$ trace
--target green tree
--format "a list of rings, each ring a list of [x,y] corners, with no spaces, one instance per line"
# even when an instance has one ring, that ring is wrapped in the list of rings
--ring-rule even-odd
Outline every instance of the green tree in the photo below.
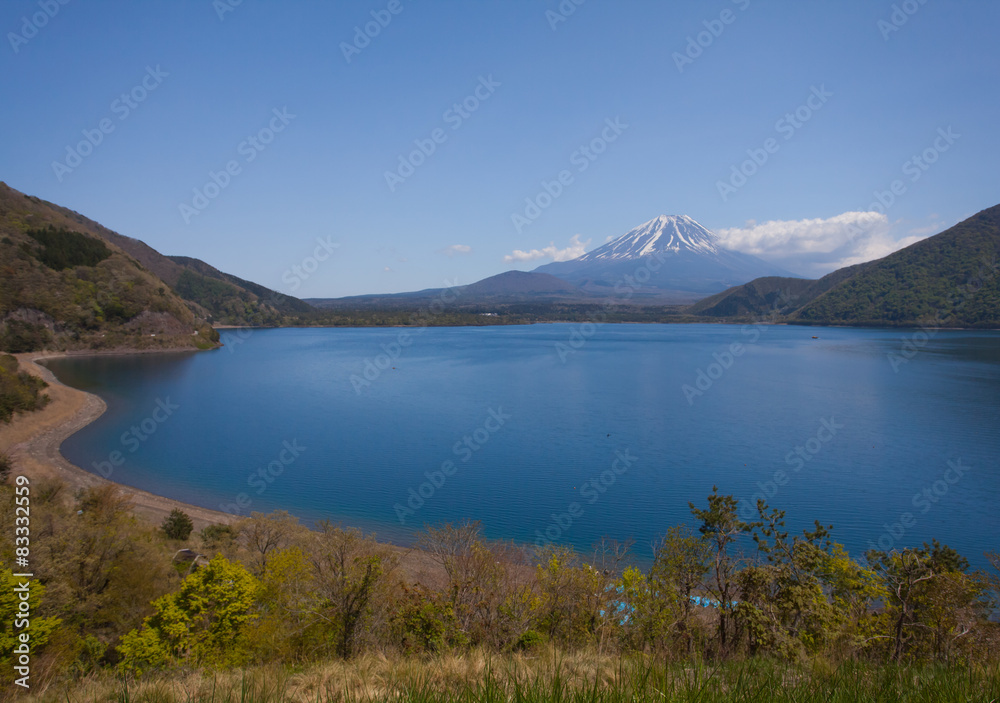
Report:
[[[292,516],[286,511],[275,511],[268,514],[253,512],[250,517],[239,520],[232,526],[240,551],[242,561],[247,564],[252,573],[259,578],[264,575],[270,555],[274,552],[284,549],[305,538],[306,529],[299,523],[298,519]]]
[[[708,508],[698,509],[693,503],[689,503],[690,511],[700,522],[699,531],[707,538],[714,552],[711,578],[706,583],[707,592],[717,601],[717,630],[720,654],[725,654],[729,652],[731,622],[736,605],[735,598],[737,591],[735,576],[744,561],[731,553],[740,537],[751,532],[757,524],[745,522],[738,516],[738,500],[730,495],[719,495],[717,486],[713,486],[713,492],[708,497]]]
[[[14,590],[22,587],[27,580],[15,578],[10,568],[0,570],[0,663],[4,663],[2,677],[7,677],[11,669],[11,660],[16,658],[16,649],[26,644],[32,655],[39,653],[50,639],[61,621],[53,617],[39,617],[40,608],[45,589],[44,585],[34,580],[28,580],[28,591]],[[18,608],[22,601],[21,594],[25,592],[30,615],[30,628],[20,623],[18,614],[25,612]],[[28,643],[23,643],[20,637],[23,633],[31,638]]]
[[[185,578],[178,591],[165,595],[154,602],[154,614],[147,619],[141,629],[132,631],[123,637],[119,650],[123,657],[122,668],[138,672],[161,667],[177,661],[190,660],[197,664],[231,666],[243,663],[248,655],[247,629],[257,616],[254,605],[260,590],[260,582],[241,565],[218,555],[206,565]]]
[[[170,539],[182,541],[187,540],[193,530],[194,525],[190,517],[186,513],[179,509],[175,508],[171,512],[163,521],[161,528],[165,535]]]
[[[694,640],[692,635],[694,596],[711,570],[712,556],[711,548],[705,535],[696,535],[688,527],[678,526],[668,530],[656,547],[648,578],[651,598],[651,634],[656,638],[667,636],[679,638],[682,648],[690,654],[693,650]]]

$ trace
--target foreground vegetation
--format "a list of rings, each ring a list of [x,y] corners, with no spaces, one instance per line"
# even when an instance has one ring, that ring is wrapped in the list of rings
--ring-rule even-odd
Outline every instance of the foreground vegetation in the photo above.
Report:
[[[19,370],[18,360],[13,356],[0,353],[0,423],[9,422],[15,412],[28,412],[39,409],[49,402],[49,398],[41,392],[47,385],[44,381],[25,372]]]
[[[677,527],[667,530],[648,569],[634,565],[627,545],[604,540],[586,557],[558,544],[536,549],[484,539],[477,523],[429,527],[419,536],[420,551],[407,553],[353,529],[326,524],[309,531],[286,513],[257,514],[195,532],[179,510],[155,528],[134,518],[128,501],[111,485],[72,494],[58,482],[30,485],[32,525],[32,690],[70,700],[383,700],[404,693],[414,700],[732,700],[735,694],[747,700],[810,700],[837,691],[823,700],[892,700],[893,692],[906,688],[916,700],[965,700],[997,687],[1000,625],[992,621],[1000,572],[978,573],[955,551],[937,543],[903,551],[869,552],[862,561],[851,558],[821,524],[793,538],[784,530],[782,513],[759,502],[754,521],[740,520],[737,499],[713,491],[704,507],[690,506],[697,529]],[[14,577],[10,569],[0,572],[0,678],[12,684]],[[14,495],[11,485],[0,488],[4,564],[13,560]],[[1000,570],[1000,556],[987,557]]]
[[[986,666],[878,665],[851,661],[835,667],[823,662],[791,663],[761,658],[721,663],[687,662],[667,663],[642,655],[617,656],[588,651],[565,652],[547,646],[531,654],[497,654],[481,650],[465,653],[415,657],[363,655],[349,661],[333,661],[301,667],[257,666],[235,671],[188,672],[149,676],[139,680],[103,675],[88,677],[67,690],[52,688],[36,699],[64,703],[122,703],[127,701],[243,703],[307,703],[331,701],[412,701],[416,703],[466,703],[494,701],[628,703],[639,701],[726,703],[737,701],[855,703],[859,701],[963,702],[995,700],[1000,694],[1000,670]]]

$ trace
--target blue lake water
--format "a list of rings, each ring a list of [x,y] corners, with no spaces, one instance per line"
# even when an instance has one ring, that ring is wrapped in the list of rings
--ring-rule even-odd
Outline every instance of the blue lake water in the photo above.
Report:
[[[308,522],[329,519],[359,526],[405,544],[424,523],[480,519],[488,536],[535,543],[544,536],[585,549],[602,536],[636,539],[636,553],[648,556],[651,542],[673,524],[693,523],[687,502],[703,505],[713,485],[750,503],[765,493],[772,506],[786,510],[788,525],[797,531],[817,520],[834,525],[833,537],[858,556],[870,546],[903,547],[939,538],[982,566],[984,550],[1000,550],[1000,332],[948,331],[905,347],[913,331],[711,325],[549,325],[511,327],[404,329],[291,329],[222,332],[225,349],[203,353],[66,358],[47,362],[61,380],[104,397],[109,412],[62,445],[66,458],[92,471],[113,467],[112,480],[201,506],[243,512],[285,509]]]

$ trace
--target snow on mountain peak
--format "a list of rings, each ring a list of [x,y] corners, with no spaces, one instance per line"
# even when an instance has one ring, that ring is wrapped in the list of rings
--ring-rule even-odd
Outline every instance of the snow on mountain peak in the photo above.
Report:
[[[717,236],[694,220],[686,215],[672,216],[661,215],[644,223],[602,246],[580,257],[577,261],[623,260],[636,258],[657,252],[689,250],[693,252],[705,254],[718,254],[721,248]]]

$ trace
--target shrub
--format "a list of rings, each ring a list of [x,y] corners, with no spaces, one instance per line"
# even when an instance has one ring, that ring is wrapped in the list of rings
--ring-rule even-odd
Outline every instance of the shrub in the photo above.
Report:
[[[194,663],[227,667],[242,664],[247,656],[246,627],[256,619],[253,607],[261,585],[241,564],[230,562],[220,555],[185,579],[179,590],[162,597],[153,603],[155,614],[147,618],[141,630],[134,630],[123,637],[119,650],[123,657],[122,670],[140,672],[167,666],[174,662],[189,659]]]
[[[179,509],[174,508],[171,512],[169,516],[165,518],[161,528],[168,538],[182,541],[187,540],[193,530],[193,523],[190,517],[185,513]]]
[[[0,422],[8,422],[15,412],[26,412],[39,409],[49,402],[49,398],[41,394],[41,390],[48,385],[40,379],[22,371],[18,371],[18,363],[15,357],[8,355],[0,355]]]
[[[215,550],[226,549],[235,541],[236,533],[232,526],[223,524],[211,524],[202,529],[199,534],[203,542],[205,550]]]

